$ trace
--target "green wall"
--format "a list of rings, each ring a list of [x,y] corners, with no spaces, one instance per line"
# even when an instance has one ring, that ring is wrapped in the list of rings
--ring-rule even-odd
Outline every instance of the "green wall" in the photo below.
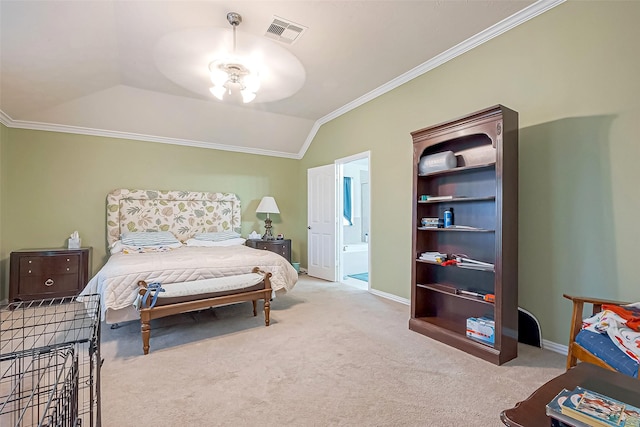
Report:
[[[640,231],[636,218],[640,209],[640,169],[636,163],[640,156],[640,57],[637,53],[637,42],[640,38],[640,2],[567,2],[366,104],[322,126],[300,165],[300,181],[306,180],[306,169],[371,149],[372,263],[371,288],[410,299],[412,150],[411,131],[446,121],[500,103],[519,112],[520,133],[519,192],[519,304],[540,319],[544,339],[566,345],[571,305],[561,294],[566,293],[639,301],[637,247]],[[306,215],[306,206],[301,205],[302,215]]]
[[[8,254],[3,243],[3,232],[4,228],[3,215],[5,203],[4,202],[4,196],[5,192],[4,189],[6,181],[5,176],[6,169],[5,164],[4,148],[6,144],[8,129],[2,124],[0,124],[0,301],[2,301],[4,297],[3,298],[4,281],[5,275],[8,275]]]
[[[28,248],[66,247],[66,238],[75,230],[79,231],[83,246],[93,246],[92,273],[96,273],[106,260],[105,213],[107,193],[117,188],[235,192],[242,202],[242,231],[244,236],[252,230],[264,232],[264,217],[254,214],[262,195],[273,195],[282,214],[272,216],[274,232],[290,237],[299,226],[297,215],[297,160],[146,142],[50,132],[3,128],[1,136],[3,168],[0,198],[2,205],[1,247],[3,266],[7,266],[10,251]],[[8,297],[8,268],[4,269],[2,288],[2,300]],[[301,239],[295,237],[292,243],[293,260],[299,259]]]
[[[567,343],[570,304],[561,297],[565,293],[638,301],[638,263],[635,259],[640,230],[635,218],[640,210],[640,170],[635,163],[640,156],[640,78],[640,59],[638,54],[640,2],[567,2],[382,96],[322,126],[302,161],[145,142],[5,128],[0,125],[0,260],[3,299],[7,297],[9,252],[27,247],[62,247],[71,231],[78,230],[85,245],[94,246],[93,273],[105,262],[105,196],[116,187],[237,192],[243,203],[243,234],[263,226],[253,211],[264,194],[275,196],[282,214],[274,217],[275,231],[293,239],[293,258],[306,266],[307,168],[333,163],[336,159],[371,150],[372,259],[371,288],[404,298],[410,298],[412,147],[409,132],[500,103],[520,112],[519,304],[534,314],[541,322],[544,339],[563,344]]]

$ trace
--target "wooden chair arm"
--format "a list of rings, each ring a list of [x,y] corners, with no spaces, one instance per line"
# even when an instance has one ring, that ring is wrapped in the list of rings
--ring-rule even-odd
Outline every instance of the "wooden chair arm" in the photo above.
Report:
[[[626,302],[596,298],[576,296],[566,295],[568,294],[563,294],[564,297],[575,302],[579,302],[592,304],[601,306],[602,304],[625,305],[630,303]]]

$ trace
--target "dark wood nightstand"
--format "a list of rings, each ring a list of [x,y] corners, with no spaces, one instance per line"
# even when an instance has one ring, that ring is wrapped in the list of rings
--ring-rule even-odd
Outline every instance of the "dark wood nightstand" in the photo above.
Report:
[[[20,301],[77,295],[89,281],[89,271],[91,248],[81,248],[79,249],[38,249],[17,251],[10,254],[10,274],[9,301]]]
[[[247,239],[245,245],[257,249],[267,250],[278,254],[282,256],[286,259],[291,263],[291,239],[273,240],[255,240]]]

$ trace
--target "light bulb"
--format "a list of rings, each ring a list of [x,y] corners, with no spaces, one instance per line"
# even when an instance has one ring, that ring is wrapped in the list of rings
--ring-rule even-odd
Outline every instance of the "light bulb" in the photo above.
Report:
[[[229,78],[228,74],[224,71],[220,69],[216,68],[214,68],[211,72],[210,76],[212,83],[216,86],[222,86],[228,79]]]
[[[246,75],[243,80],[246,89],[252,92],[257,92],[260,87],[260,80],[258,75],[253,73]]]
[[[242,98],[244,103],[248,103],[254,100],[256,96],[257,95],[253,92],[247,89],[245,89],[241,91]]]
[[[221,100],[223,100],[224,92],[225,94],[226,88],[223,86],[215,86],[210,88],[211,93],[218,99]]]

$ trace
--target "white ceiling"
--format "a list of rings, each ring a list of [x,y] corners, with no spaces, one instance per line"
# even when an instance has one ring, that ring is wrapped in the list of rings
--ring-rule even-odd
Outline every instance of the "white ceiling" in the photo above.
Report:
[[[437,1],[190,1],[184,0],[162,1],[115,0],[49,1],[0,0],[0,122],[10,127],[48,130],[129,138],[295,158],[300,158],[321,124],[554,6],[559,0]],[[183,43],[184,51],[165,41],[177,35],[218,28],[232,33],[225,14],[232,11],[240,13],[244,20],[237,30],[238,47],[246,40],[262,38],[293,54],[304,67],[305,78],[300,90],[289,97],[275,102],[259,102],[243,105],[219,101],[208,93],[208,86],[199,91],[177,84],[176,80],[202,79],[203,85],[209,85],[206,78],[207,61],[198,59],[206,42]],[[293,46],[277,42],[263,36],[275,15],[309,27]],[[168,78],[165,68],[173,60],[176,65]]]

